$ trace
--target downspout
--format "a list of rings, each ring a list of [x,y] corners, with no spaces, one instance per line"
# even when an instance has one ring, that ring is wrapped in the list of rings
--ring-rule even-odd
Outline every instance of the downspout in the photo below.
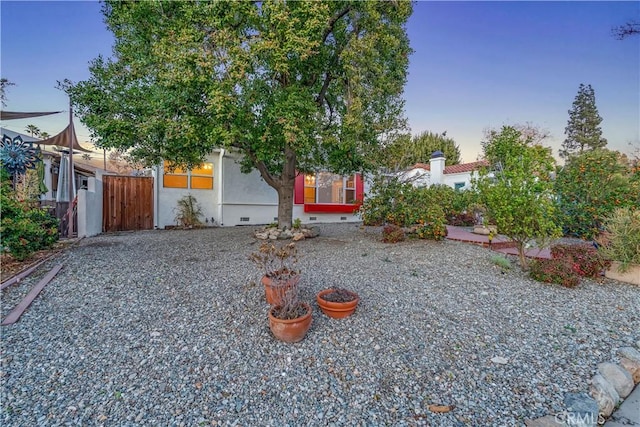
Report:
[[[225,148],[220,149],[218,171],[218,198],[219,202],[218,207],[218,222],[220,226],[223,226],[223,204],[224,200],[223,199],[224,195],[223,186],[223,160],[225,153]]]

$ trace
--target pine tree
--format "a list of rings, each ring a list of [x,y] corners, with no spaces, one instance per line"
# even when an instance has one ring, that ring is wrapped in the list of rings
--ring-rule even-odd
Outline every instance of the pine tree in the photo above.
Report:
[[[605,147],[607,143],[606,139],[602,137],[602,131],[599,125],[602,121],[596,106],[594,89],[589,85],[580,84],[578,92],[572,106],[572,109],[568,111],[569,115],[569,119],[565,131],[566,138],[562,144],[560,152],[560,156],[566,159],[575,154],[588,150]]]

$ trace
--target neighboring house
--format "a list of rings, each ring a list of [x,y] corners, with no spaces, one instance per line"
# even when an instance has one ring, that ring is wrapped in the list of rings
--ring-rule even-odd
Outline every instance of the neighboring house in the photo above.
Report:
[[[436,151],[432,155],[428,164],[418,163],[400,174],[401,179],[412,182],[414,186],[427,186],[437,184],[446,185],[455,189],[467,189],[471,187],[471,182],[473,178],[478,176],[478,170],[484,166],[488,166],[487,161],[479,161],[468,163],[446,166],[444,154],[440,151]]]
[[[277,221],[278,209],[278,199],[277,192],[265,182],[257,171],[246,174],[242,173],[238,163],[239,155],[220,148],[208,156],[200,167],[192,170],[177,169],[172,171],[165,165],[156,167],[153,172],[155,182],[154,189],[154,217],[155,227],[160,228],[176,225],[176,207],[179,199],[189,194],[195,197],[202,210],[202,221],[207,225],[233,226],[238,225],[261,225]],[[364,182],[359,174],[346,177],[321,172],[313,175],[299,175],[295,180],[294,196],[293,219],[300,219],[303,223],[336,222],[349,222],[361,220],[356,214],[364,195]]]

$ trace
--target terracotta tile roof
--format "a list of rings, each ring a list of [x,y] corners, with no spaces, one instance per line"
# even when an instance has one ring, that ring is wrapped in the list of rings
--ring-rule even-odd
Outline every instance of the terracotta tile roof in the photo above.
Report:
[[[445,166],[444,174],[452,174],[470,172],[478,169],[483,166],[488,166],[488,162],[484,160],[474,162],[461,164],[449,166]],[[421,163],[417,163],[409,169],[418,169],[418,168],[430,171],[430,164]]]

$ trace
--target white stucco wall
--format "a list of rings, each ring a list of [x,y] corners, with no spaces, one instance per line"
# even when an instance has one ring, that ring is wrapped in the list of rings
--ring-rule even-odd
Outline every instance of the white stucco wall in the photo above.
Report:
[[[207,157],[205,161],[213,163],[213,189],[192,189],[164,188],[163,183],[164,168],[160,165],[155,168],[153,174],[157,191],[153,198],[157,198],[156,209],[154,213],[155,223],[156,228],[164,228],[177,225],[176,218],[176,209],[178,200],[190,193],[196,199],[202,210],[202,215],[201,219],[204,225],[215,225],[219,222],[217,217],[218,213],[217,209],[218,203],[217,193],[217,188],[220,184],[218,165],[218,159],[219,153],[214,153]]]
[[[82,189],[78,190],[77,220],[78,224],[78,237],[86,237],[98,235],[102,232],[103,193],[102,174],[97,173],[95,177],[88,178],[88,185],[87,189]]]
[[[442,184],[446,185],[450,187],[455,188],[455,183],[463,183],[466,185],[462,188],[466,189],[470,188],[471,182],[471,175],[468,171],[464,173],[450,174],[446,174],[443,176],[443,180]]]

